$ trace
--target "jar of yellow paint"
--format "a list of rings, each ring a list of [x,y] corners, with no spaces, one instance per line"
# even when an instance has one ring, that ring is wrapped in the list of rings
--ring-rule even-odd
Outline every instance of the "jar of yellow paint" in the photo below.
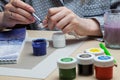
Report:
[[[90,48],[88,49],[87,49],[83,52],[87,53],[91,53],[95,55],[96,56],[100,55],[104,55],[104,50],[100,48]]]

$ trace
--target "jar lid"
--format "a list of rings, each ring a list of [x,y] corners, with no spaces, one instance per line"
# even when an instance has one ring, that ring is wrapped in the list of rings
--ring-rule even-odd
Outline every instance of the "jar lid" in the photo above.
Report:
[[[64,40],[65,38],[65,36],[63,32],[55,32],[55,34],[54,32],[52,36],[53,40]]]
[[[91,53],[95,55],[95,56],[102,55],[104,54],[104,50],[100,48],[88,48],[90,49],[87,49],[86,48],[85,53]]]
[[[112,56],[104,55],[100,55],[94,58],[94,65],[100,67],[109,67],[114,65],[114,60]]]
[[[84,65],[93,64],[94,55],[90,53],[80,53],[82,54],[78,54],[77,57],[77,63],[80,64]]]
[[[59,68],[64,69],[69,69],[77,67],[76,66],[77,60],[75,58],[71,57],[64,57],[59,59],[58,58],[57,64]]]

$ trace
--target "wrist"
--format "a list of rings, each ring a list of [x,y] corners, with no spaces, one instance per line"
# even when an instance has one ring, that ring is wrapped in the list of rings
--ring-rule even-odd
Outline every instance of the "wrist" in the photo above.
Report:
[[[89,28],[90,32],[88,32],[92,34],[89,36],[93,35],[94,36],[102,36],[101,29],[100,28],[100,24],[96,19],[92,18],[91,19],[87,19],[90,24],[89,23],[90,27]]]
[[[79,18],[78,21],[79,19],[78,24],[79,25],[75,28],[75,32],[79,35],[84,36],[102,36],[102,34],[100,30],[100,26],[98,22],[93,19],[88,18],[90,19],[86,18]]]

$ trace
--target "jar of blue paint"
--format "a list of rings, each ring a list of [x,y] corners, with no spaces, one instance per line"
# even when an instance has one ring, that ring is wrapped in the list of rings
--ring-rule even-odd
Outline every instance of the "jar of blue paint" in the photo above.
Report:
[[[38,56],[46,55],[46,54],[47,50],[46,52],[47,46],[46,47],[47,43],[46,39],[36,39],[32,41],[33,53],[33,55]]]

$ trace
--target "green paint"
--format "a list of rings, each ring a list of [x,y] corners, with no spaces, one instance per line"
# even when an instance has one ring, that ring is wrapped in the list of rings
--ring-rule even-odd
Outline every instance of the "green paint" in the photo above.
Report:
[[[59,69],[59,72],[60,80],[74,80],[76,77],[76,68],[71,68],[73,69]]]
[[[62,58],[61,61],[64,62],[70,62],[74,60],[71,58]]]

